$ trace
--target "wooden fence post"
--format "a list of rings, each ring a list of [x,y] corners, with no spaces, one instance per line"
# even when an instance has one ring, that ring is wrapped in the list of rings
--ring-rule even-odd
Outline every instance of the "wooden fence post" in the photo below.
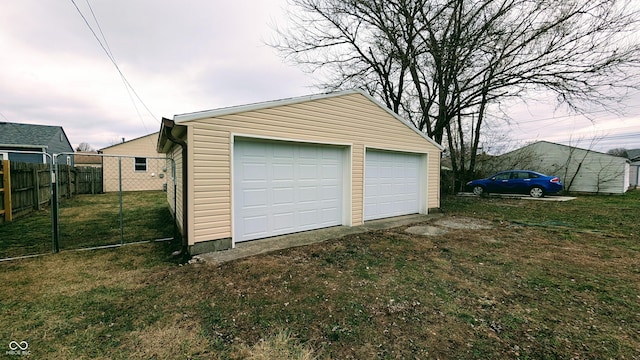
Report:
[[[4,219],[7,223],[12,221],[12,211],[11,192],[10,169],[10,160],[2,160],[2,172],[1,172],[3,179],[3,191],[4,211],[3,209],[4,215]]]
[[[34,167],[33,171],[34,195],[33,197],[34,201],[34,209],[39,210],[40,210],[40,194],[39,196],[40,190],[39,172],[38,168]]]
[[[67,177],[68,181],[67,186],[67,197],[69,200],[72,196],[72,186],[71,181],[72,183],[71,174],[71,166],[67,166]]]
[[[96,174],[95,168],[91,167],[90,177],[91,194],[95,194],[95,190]]]

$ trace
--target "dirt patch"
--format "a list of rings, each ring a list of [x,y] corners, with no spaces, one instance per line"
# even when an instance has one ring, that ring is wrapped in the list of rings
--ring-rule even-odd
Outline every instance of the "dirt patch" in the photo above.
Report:
[[[413,226],[406,229],[405,228],[405,232],[416,235],[434,236],[446,234],[449,230],[439,227],[427,225],[422,226]]]
[[[434,225],[446,228],[453,229],[460,229],[483,230],[493,229],[494,227],[490,221],[485,220],[466,217],[461,217],[453,216],[439,219],[434,222]]]
[[[404,231],[407,233],[416,235],[433,236],[443,235],[452,230],[486,230],[494,228],[490,221],[466,217],[454,217],[441,218],[435,221],[430,225],[421,225],[409,227]]]

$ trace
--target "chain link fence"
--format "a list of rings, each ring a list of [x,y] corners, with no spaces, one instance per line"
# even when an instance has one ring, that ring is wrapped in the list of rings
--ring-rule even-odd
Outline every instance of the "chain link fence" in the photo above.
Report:
[[[112,247],[133,243],[164,240],[171,240],[177,236],[174,216],[168,204],[173,204],[175,166],[171,159],[161,157],[91,154],[91,165],[74,161],[75,153],[49,155],[49,163],[39,164],[8,161],[9,185],[12,198],[9,205],[11,214],[16,216],[8,221],[11,216],[0,216],[0,259],[9,259],[66,250]],[[0,207],[6,211],[6,199]]]

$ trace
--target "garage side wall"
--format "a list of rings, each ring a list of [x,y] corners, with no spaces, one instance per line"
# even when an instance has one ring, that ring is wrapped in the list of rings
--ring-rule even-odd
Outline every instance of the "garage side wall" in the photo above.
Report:
[[[174,145],[167,157],[174,159],[172,169],[168,169],[167,184],[167,201],[171,211],[176,217],[178,227],[181,232],[183,231],[182,227],[183,221],[183,186],[182,172],[181,170],[183,165],[182,152],[180,146]]]
[[[231,204],[232,185],[231,172],[231,157],[233,136],[245,136],[316,143],[345,145],[351,147],[352,160],[351,203],[351,224],[356,225],[363,224],[363,184],[365,147],[427,154],[428,164],[428,176],[425,187],[428,198],[427,208],[436,208],[440,207],[439,188],[439,167],[440,149],[361,94],[349,94],[341,96],[209,118],[182,122],[192,131],[190,146],[193,156],[193,203],[193,237],[189,243],[232,237]]]

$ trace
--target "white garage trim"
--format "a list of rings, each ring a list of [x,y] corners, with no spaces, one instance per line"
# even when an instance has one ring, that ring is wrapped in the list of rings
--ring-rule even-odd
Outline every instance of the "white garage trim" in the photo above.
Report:
[[[331,142],[316,140],[309,140],[293,138],[281,137],[266,136],[249,134],[239,133],[231,133],[231,146],[235,142],[237,138],[241,140],[245,139],[250,140],[252,139],[257,140],[267,140],[297,143],[316,145],[326,145],[335,146],[350,147],[354,144],[345,142]]]
[[[345,224],[351,225],[351,180],[351,146],[301,141],[288,141],[276,140],[259,137],[232,135],[231,148],[232,241],[234,246],[238,242]]]
[[[427,214],[427,155],[422,153],[390,150],[373,148],[365,148],[363,187],[364,192],[363,201],[363,217],[364,221],[416,213]]]

